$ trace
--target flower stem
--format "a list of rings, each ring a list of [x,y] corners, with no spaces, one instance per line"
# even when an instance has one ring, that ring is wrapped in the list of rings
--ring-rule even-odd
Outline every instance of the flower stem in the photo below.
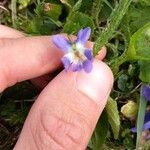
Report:
[[[102,8],[103,4],[103,0],[95,0],[93,3],[92,9],[92,13],[93,19],[95,23],[96,26],[99,27],[99,14]]]
[[[117,74],[119,70],[119,66],[123,64],[125,62],[129,60],[126,54],[126,50],[121,56],[115,59],[111,60],[108,64],[112,70],[113,74],[116,75]]]
[[[17,7],[16,9],[17,5],[17,0],[11,0],[11,4],[12,16],[12,23],[14,28],[17,28],[16,22],[17,18]]]

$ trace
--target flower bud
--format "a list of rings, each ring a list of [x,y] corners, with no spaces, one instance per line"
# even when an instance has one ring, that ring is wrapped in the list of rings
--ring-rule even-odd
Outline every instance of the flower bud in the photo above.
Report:
[[[130,100],[129,102],[121,107],[121,113],[127,118],[132,119],[136,117],[138,110],[138,106],[136,102],[135,104],[135,102]]]

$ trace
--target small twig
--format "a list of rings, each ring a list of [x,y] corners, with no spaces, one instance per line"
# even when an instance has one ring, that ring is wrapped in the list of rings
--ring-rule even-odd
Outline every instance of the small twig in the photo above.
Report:
[[[142,84],[142,82],[138,84],[132,91],[127,94],[116,98],[116,100],[124,98],[124,99],[127,98],[132,94],[137,91],[137,90]]]
[[[34,102],[36,100],[34,99],[24,99],[23,102]],[[19,103],[22,101],[20,100],[16,100],[13,102]]]
[[[25,102],[34,102],[37,98],[37,96],[32,99],[23,99],[22,101]],[[21,100],[16,100],[13,102],[20,103],[21,101]]]
[[[4,10],[8,12],[9,12],[8,9],[7,10],[4,6],[0,5],[0,9]]]
[[[142,84],[142,82],[138,84],[129,94],[131,94],[137,91],[137,90]]]

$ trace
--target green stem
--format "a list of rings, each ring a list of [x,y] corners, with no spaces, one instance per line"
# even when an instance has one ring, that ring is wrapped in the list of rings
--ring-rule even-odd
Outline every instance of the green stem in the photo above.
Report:
[[[118,66],[122,65],[122,64],[128,60],[126,53],[124,52],[117,60]]]
[[[11,4],[12,16],[12,23],[14,28],[17,28],[16,22],[17,18],[17,14],[16,16],[17,12],[17,8],[16,10],[17,4],[17,0],[11,0]]]
[[[37,4],[41,4],[41,1],[39,0],[37,0]]]
[[[76,12],[80,9],[82,2],[82,0],[78,0],[75,4],[71,9],[71,11],[68,17],[69,18]]]
[[[93,2],[92,11],[92,15],[96,26],[99,27],[99,14],[102,8],[103,0],[96,0]]]
[[[98,55],[97,54],[100,48],[102,48],[102,46],[108,43],[108,41],[112,36],[114,32],[117,28],[119,25],[121,21],[121,20],[127,11],[130,4],[132,0],[120,0],[120,2],[113,11],[111,15],[108,20],[107,27],[101,34],[96,41],[94,47],[94,55]]]
[[[128,61],[128,58],[126,54],[126,50],[121,56],[115,59],[111,60],[108,64],[112,70],[113,74],[116,75],[117,74],[119,70],[119,66],[123,64],[124,62]]]

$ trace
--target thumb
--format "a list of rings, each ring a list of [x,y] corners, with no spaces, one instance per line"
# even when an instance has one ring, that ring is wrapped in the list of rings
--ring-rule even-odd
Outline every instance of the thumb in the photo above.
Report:
[[[72,72],[67,72],[63,71],[57,76],[54,79],[43,91],[40,95],[32,108],[26,121],[19,139],[14,149],[17,150],[28,150],[32,149],[47,150],[70,150],[72,149],[81,150],[85,149],[88,143],[93,132],[99,117],[104,109],[106,102],[111,90],[113,82],[113,78],[112,73],[108,66],[104,63],[100,61],[95,60],[93,64],[93,69],[91,73],[87,74],[82,71],[76,73]]]

